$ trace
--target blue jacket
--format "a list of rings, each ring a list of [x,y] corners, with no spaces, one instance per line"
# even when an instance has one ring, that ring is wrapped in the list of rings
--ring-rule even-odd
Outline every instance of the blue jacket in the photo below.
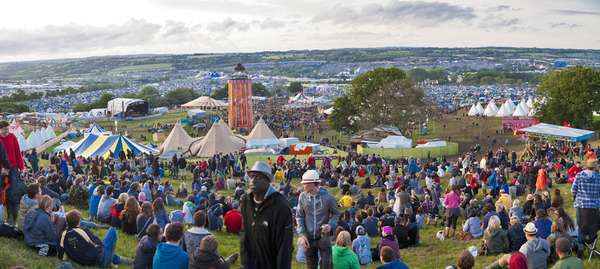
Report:
[[[549,236],[551,232],[552,221],[547,218],[544,218],[536,220],[535,221],[534,223],[537,229],[537,237],[545,239]]]
[[[160,243],[157,248],[155,254],[153,258],[153,269],[187,269],[189,261],[188,254],[182,250],[182,248],[176,245],[172,245],[167,243]]]
[[[34,210],[30,210],[26,215],[24,221],[23,234],[24,232],[24,240],[26,245],[32,247],[36,245],[43,244],[47,244],[53,246],[58,246],[58,237],[56,233],[56,228],[54,224],[50,221],[50,215],[39,207]]]
[[[483,232],[481,228],[481,223],[479,218],[477,217],[472,217],[468,219],[467,219],[463,225],[463,230],[464,232],[468,232],[473,238],[478,238],[482,236]]]
[[[373,237],[378,235],[379,234],[378,229],[378,220],[375,218],[374,217],[370,218],[366,217],[362,222],[363,227],[364,226],[366,231],[369,236]]]
[[[398,259],[397,259],[392,262],[387,264],[381,265],[378,267],[376,268],[379,269],[409,269],[409,267],[403,263],[403,262]]]

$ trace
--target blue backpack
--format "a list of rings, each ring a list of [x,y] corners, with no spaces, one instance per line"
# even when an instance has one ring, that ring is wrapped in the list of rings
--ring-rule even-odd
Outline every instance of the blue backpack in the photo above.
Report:
[[[370,245],[370,241],[368,237],[364,236],[358,236],[355,240],[357,244],[355,247],[355,250],[359,260],[360,265],[364,265],[372,263],[372,255]]]

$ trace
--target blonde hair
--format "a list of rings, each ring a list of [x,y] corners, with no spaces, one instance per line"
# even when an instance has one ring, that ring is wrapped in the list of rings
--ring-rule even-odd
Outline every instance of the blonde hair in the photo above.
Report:
[[[494,231],[501,228],[501,222],[498,216],[494,215],[489,220],[487,230],[492,231]]]
[[[130,196],[126,193],[121,193],[118,197],[118,202],[122,204],[125,204],[127,200],[129,197]]]
[[[336,245],[344,247],[348,247],[351,243],[351,237],[349,232],[347,231],[341,231],[338,235],[336,239]]]
[[[46,195],[43,195],[39,203],[39,208],[45,211],[47,211],[47,209],[52,208],[53,204],[53,200],[50,196]]]
[[[519,207],[520,205],[520,200],[519,199],[515,199],[513,202],[513,207]]]

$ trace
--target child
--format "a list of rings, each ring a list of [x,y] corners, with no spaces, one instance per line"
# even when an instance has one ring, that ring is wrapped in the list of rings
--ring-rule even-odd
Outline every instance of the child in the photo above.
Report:
[[[187,196],[187,200],[183,205],[183,209],[182,209],[184,216],[184,224],[192,224],[193,222],[193,216],[196,209],[196,206],[194,202],[196,198],[192,195]]]
[[[160,226],[156,224],[152,224],[148,226],[146,231],[146,235],[141,239],[137,247],[134,262],[134,268],[139,269],[148,269],[152,268],[152,264],[154,255],[156,251],[156,247],[161,240],[160,230]]]
[[[362,226],[358,226],[356,229],[356,233],[357,237],[352,243],[352,247],[353,251],[357,254],[359,261],[360,265],[366,265],[372,263],[372,255],[370,245],[371,247],[371,242],[369,238],[366,234],[365,228]]]

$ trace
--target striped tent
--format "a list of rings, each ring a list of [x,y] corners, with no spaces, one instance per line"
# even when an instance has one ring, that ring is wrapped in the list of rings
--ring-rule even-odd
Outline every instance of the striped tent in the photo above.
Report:
[[[121,135],[102,135],[90,134],[85,137],[72,148],[77,156],[82,156],[86,158],[91,157],[97,157],[108,158],[112,151],[116,157],[120,151],[124,151],[131,150],[136,157],[144,153],[151,154],[158,154],[158,151],[149,147],[143,145],[136,142],[131,139]]]

